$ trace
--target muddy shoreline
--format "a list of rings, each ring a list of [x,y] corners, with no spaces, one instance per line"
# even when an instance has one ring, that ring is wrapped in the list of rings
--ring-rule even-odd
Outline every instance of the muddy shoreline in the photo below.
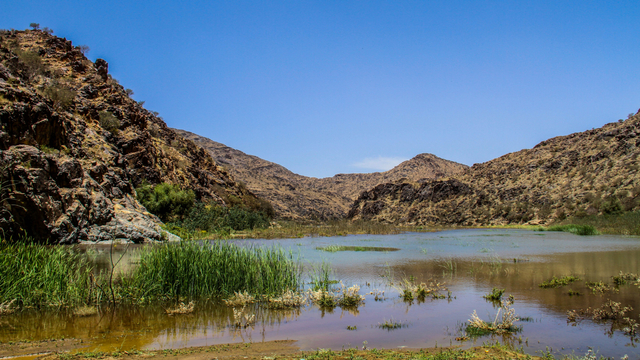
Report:
[[[539,358],[508,349],[500,345],[489,345],[463,350],[445,347],[414,349],[405,348],[401,349],[362,349],[354,348],[335,351],[324,349],[320,349],[309,351],[301,351],[296,344],[297,340],[279,340],[251,343],[238,343],[164,350],[136,350],[112,352],[94,352],[82,349],[86,346],[81,340],[73,339],[59,339],[57,340],[29,341],[0,344],[0,359],[25,360],[29,359],[56,360],[84,359],[88,358],[99,359],[117,359],[128,360],[143,359],[147,360],[164,359],[202,360],[219,359],[354,359],[429,359],[436,356],[440,359],[447,359],[472,358],[479,360],[488,359],[511,359],[509,360]]]

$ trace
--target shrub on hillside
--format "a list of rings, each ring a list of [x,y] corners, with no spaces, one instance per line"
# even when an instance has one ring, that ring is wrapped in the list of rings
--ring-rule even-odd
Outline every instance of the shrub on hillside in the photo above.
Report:
[[[117,135],[120,125],[121,127],[121,122],[111,113],[107,111],[100,111],[99,114],[99,122],[101,127],[106,130],[115,135]]]
[[[602,213],[604,214],[611,215],[617,215],[622,214],[623,210],[622,204],[618,198],[612,196],[602,203],[601,208]]]
[[[177,185],[166,183],[162,183],[154,186],[145,183],[136,189],[138,201],[150,212],[157,216],[164,222],[175,220],[182,220],[191,209],[194,203],[195,195],[192,190],[183,190]]]
[[[63,110],[69,108],[73,101],[76,95],[75,91],[56,81],[54,81],[44,89],[43,94],[45,96],[52,101],[54,109],[59,110]]]

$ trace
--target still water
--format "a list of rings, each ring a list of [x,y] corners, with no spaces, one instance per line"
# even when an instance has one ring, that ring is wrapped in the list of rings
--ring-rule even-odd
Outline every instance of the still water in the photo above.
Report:
[[[397,235],[356,235],[342,237],[235,241],[242,246],[272,246],[276,244],[297,254],[308,271],[324,261],[331,264],[334,278],[349,286],[358,284],[366,298],[364,305],[356,309],[324,311],[313,305],[290,311],[274,311],[255,306],[249,310],[256,314],[256,325],[243,329],[233,328],[233,310],[215,301],[200,302],[193,314],[169,317],[161,307],[121,309],[115,313],[103,313],[88,317],[74,317],[59,313],[24,312],[0,319],[0,342],[25,339],[76,338],[85,340],[87,350],[111,351],[115,350],[176,348],[234,342],[295,339],[301,349],[360,347],[374,348],[425,347],[457,345],[467,347],[498,341],[516,346],[531,354],[548,349],[554,353],[584,355],[590,347],[603,356],[619,358],[626,354],[632,359],[640,359],[640,352],[634,340],[610,322],[595,322],[587,318],[577,323],[567,323],[567,311],[599,307],[609,299],[634,308],[626,316],[640,322],[640,290],[636,284],[623,285],[616,290],[594,295],[585,285],[586,281],[612,283],[611,277],[620,273],[640,273],[640,238],[613,236],[577,236],[566,233],[513,230],[452,230],[432,233],[409,233]],[[523,329],[515,335],[477,337],[462,341],[462,328],[474,310],[483,320],[491,321],[498,308],[483,298],[494,288],[506,289],[505,296],[514,295],[516,315],[527,320],[516,323]],[[444,283],[451,293],[451,298],[408,302],[401,300],[397,287],[402,279],[411,279],[417,283],[433,280]],[[544,280],[572,274],[583,280],[559,288],[545,289],[538,287]],[[388,248],[392,251],[348,251],[328,252],[317,249],[332,245]],[[108,267],[108,248],[90,248],[85,251],[99,267]],[[135,266],[135,249],[129,249],[119,269]],[[378,327],[385,321],[399,322],[403,327],[390,331]],[[370,292],[383,292],[382,301],[376,301]],[[569,296],[569,290],[582,294]]]

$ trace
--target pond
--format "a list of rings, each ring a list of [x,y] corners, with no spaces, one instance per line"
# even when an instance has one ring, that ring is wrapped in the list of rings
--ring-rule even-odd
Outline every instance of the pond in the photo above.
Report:
[[[234,342],[295,339],[301,349],[362,347],[375,348],[456,346],[469,347],[497,341],[510,344],[531,354],[549,349],[555,354],[583,355],[592,347],[600,355],[619,358],[626,354],[632,359],[640,358],[634,337],[624,333],[620,321],[604,320],[594,321],[590,315],[579,316],[576,322],[568,322],[567,311],[599,308],[609,300],[634,308],[623,315],[640,323],[640,288],[632,282],[616,287],[612,286],[612,277],[621,273],[640,273],[640,238],[613,236],[578,236],[566,233],[498,229],[494,230],[453,230],[429,233],[408,233],[397,235],[355,235],[340,237],[273,240],[235,240],[240,246],[271,246],[276,244],[295,253],[308,271],[322,262],[330,263],[333,271],[332,277],[347,286],[358,285],[366,303],[355,309],[322,310],[312,304],[296,310],[276,311],[254,306],[246,310],[256,315],[256,324],[243,329],[232,327],[233,310],[218,301],[199,302],[191,315],[168,316],[161,307],[130,308],[86,317],[74,317],[59,313],[25,311],[0,318],[0,341],[33,340],[64,337],[84,339],[87,350],[112,351],[116,350],[176,348]],[[514,295],[513,308],[522,321],[516,323],[522,330],[514,334],[465,337],[464,327],[473,312],[486,321],[492,321],[500,305],[482,298],[494,288],[505,289],[504,296]],[[445,285],[444,298],[404,301],[399,295],[403,279],[415,284],[437,282]],[[83,250],[99,267],[108,268],[108,248],[94,247]],[[555,288],[540,288],[541,282],[570,274],[581,280]],[[120,269],[135,265],[135,249],[128,249]],[[593,292],[586,283],[601,281],[609,287],[602,292]],[[397,324],[397,328],[387,329],[381,327],[385,322]]]

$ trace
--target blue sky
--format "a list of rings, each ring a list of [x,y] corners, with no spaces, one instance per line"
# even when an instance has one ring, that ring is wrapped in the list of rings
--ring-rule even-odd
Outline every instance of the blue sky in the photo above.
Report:
[[[240,150],[280,164],[305,176],[325,177],[340,173],[379,171],[424,152],[470,165],[529,147],[548,138],[598,127],[626,116],[640,107],[640,1],[173,1],[3,1],[0,28],[26,29],[31,21],[52,28],[55,34],[91,48],[88,57],[108,60],[111,74],[150,110],[159,112],[169,126],[191,131]]]

